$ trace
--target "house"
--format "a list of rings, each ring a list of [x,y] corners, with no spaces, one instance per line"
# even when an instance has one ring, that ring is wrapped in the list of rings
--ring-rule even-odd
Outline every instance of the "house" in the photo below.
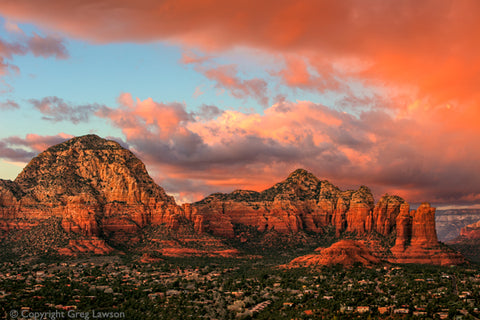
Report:
[[[357,306],[356,311],[356,312],[361,313],[371,312],[370,311],[370,307],[368,306]]]

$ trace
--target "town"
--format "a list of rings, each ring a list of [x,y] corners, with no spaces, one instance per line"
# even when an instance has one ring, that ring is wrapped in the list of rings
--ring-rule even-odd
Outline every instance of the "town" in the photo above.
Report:
[[[266,260],[194,258],[190,259],[170,258],[154,263],[141,263],[116,256],[104,256],[81,259],[31,264],[30,262],[5,262],[0,265],[0,317],[12,320],[11,311],[17,312],[19,319],[52,319],[71,318],[84,319],[102,315],[106,318],[145,319],[320,319],[343,319],[355,317],[361,319],[405,318],[432,319],[476,319],[480,317],[480,269],[477,265],[448,267],[421,265],[387,265],[368,268],[360,265],[349,268],[338,266],[309,269],[299,268],[293,269],[271,264]],[[43,312],[43,318],[34,316]]]

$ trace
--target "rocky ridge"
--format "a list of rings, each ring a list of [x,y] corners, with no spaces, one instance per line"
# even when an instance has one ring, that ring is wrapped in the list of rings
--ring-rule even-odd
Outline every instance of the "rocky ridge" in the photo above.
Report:
[[[475,222],[462,228],[458,237],[447,242],[450,246],[462,253],[464,256],[473,261],[480,263],[480,221]]]
[[[122,147],[116,142],[103,139],[95,135],[87,135],[72,139],[49,148],[31,160],[14,181],[0,180],[0,229],[5,231],[15,228],[22,228],[38,224],[39,221],[54,217],[60,217],[63,230],[83,235],[89,245],[69,245],[73,252],[81,250],[95,252],[110,252],[103,239],[116,237],[121,241],[125,234],[131,234],[148,225],[156,225],[165,224],[172,228],[177,227],[185,212],[149,175],[143,163],[130,151]]]
[[[443,242],[452,240],[456,238],[460,235],[462,228],[474,223],[480,220],[480,209],[450,209],[446,210],[436,210],[436,223],[437,233],[439,240]]]
[[[377,229],[382,233],[391,229],[390,221],[395,219],[386,216],[393,213],[381,210],[391,210],[386,207],[376,211],[375,215],[381,217],[382,221],[379,225],[374,224],[373,215],[368,215],[373,211],[374,205],[373,195],[367,187],[363,186],[356,190],[342,191],[326,180],[322,181],[304,169],[298,169],[289,175],[285,181],[278,183],[272,187],[261,192],[245,190],[238,190],[229,194],[215,193],[192,205],[196,212],[195,226],[197,230],[208,230],[215,234],[228,237],[234,237],[233,224],[242,224],[256,227],[259,231],[274,230],[283,233],[303,231],[322,232],[322,227],[334,225],[338,235],[343,231],[361,234]]]
[[[375,205],[373,196],[369,188],[362,185],[358,190],[343,191],[326,180],[320,180],[306,170],[298,169],[291,174],[283,181],[261,192],[238,190],[228,194],[217,193],[191,205],[195,210],[195,229],[199,231],[208,231],[220,236],[232,238],[236,236],[234,226],[239,224],[253,227],[260,231],[274,230],[280,233],[296,233],[301,231],[321,233],[327,228],[334,227],[337,238],[347,234],[352,234],[359,239],[366,238],[372,235],[386,238],[395,233],[396,237],[395,244],[388,247],[388,260],[392,262],[408,263],[457,264],[464,262],[463,257],[439,243],[435,229],[435,209],[427,203],[422,204],[417,210],[410,210],[409,205],[400,197],[386,194]],[[384,252],[376,254],[385,256]]]
[[[469,239],[480,239],[480,220],[476,222],[466,226],[461,229],[460,236],[461,237]]]
[[[64,217],[63,223],[66,230],[97,236],[102,232],[112,232],[120,230],[131,231],[151,223],[168,223],[174,226],[176,216],[182,213],[172,197],[167,195],[163,189],[156,184],[148,174],[144,165],[135,155],[115,142],[102,139],[93,134],[72,139],[48,149],[30,161],[14,182],[25,195],[20,200],[22,209],[20,214],[30,217],[41,217],[47,215],[60,215]]]
[[[375,204],[370,188],[362,186],[357,190],[342,190],[325,180],[320,180],[308,171],[301,169],[295,170],[283,181],[261,192],[238,190],[228,194],[215,193],[196,203],[179,206],[149,175],[143,163],[132,153],[113,141],[105,140],[93,134],[74,138],[46,150],[33,159],[29,163],[14,181],[0,180],[0,232],[32,228],[53,217],[59,219],[62,228],[68,234],[76,234],[63,249],[57,251],[64,254],[75,254],[79,252],[108,253],[112,251],[111,244],[165,254],[210,255],[235,255],[239,252],[217,239],[233,239],[239,236],[236,232],[238,225],[252,228],[261,233],[295,234],[304,233],[322,234],[333,228],[336,236],[340,238],[347,234],[360,239],[373,235],[390,239],[396,233],[396,242],[387,245],[391,261],[406,263],[414,262],[442,264],[461,263],[462,259],[444,247],[439,246],[435,231],[435,209],[426,204],[411,212],[408,205],[402,198],[386,194]],[[145,233],[146,228],[162,230],[161,234],[149,235]],[[428,259],[433,253],[442,259]],[[192,247],[193,242],[206,244]],[[184,242],[183,238],[197,240]]]

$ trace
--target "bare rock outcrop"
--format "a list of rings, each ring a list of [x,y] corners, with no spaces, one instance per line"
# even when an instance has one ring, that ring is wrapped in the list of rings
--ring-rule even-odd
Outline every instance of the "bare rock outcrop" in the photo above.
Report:
[[[478,221],[474,223],[466,226],[462,228],[460,233],[460,237],[467,239],[480,239],[480,221]]]
[[[151,224],[167,224],[174,228],[184,214],[182,208],[176,205],[173,197],[167,195],[164,190],[153,181],[142,162],[131,152],[113,141],[102,139],[94,134],[74,138],[49,148],[31,160],[14,181],[0,181],[0,214],[3,219],[10,220],[18,218],[43,219],[53,216],[63,217],[62,225],[66,230],[89,236],[97,236],[118,231],[133,232],[144,226]]]
[[[217,193],[191,205],[196,211],[191,217],[197,231],[208,231],[216,235],[228,237],[235,237],[234,225],[238,224],[254,227],[259,231],[272,230],[282,233],[295,233],[301,230],[320,233],[327,227],[334,227],[337,238],[347,233],[354,235],[359,239],[368,238],[370,234],[391,239],[391,235],[396,235],[395,243],[391,249],[391,262],[408,263],[458,264],[464,262],[462,256],[438,242],[435,227],[435,209],[427,203],[422,204],[417,210],[410,211],[409,206],[401,197],[385,194],[375,206],[373,195],[368,187],[362,186],[357,190],[343,191],[329,182],[320,180],[306,170],[298,169],[289,175],[287,179],[261,192],[238,190],[228,194]]]
[[[346,266],[352,266],[357,263],[368,266],[381,263],[381,260],[373,255],[370,251],[361,241],[347,240],[341,240],[326,248],[317,248],[315,253],[296,258],[289,263],[286,267],[309,267],[328,266],[340,264]]]
[[[411,210],[409,213],[409,208],[407,204],[402,204],[400,213],[397,218],[397,233],[395,245],[391,249],[393,256],[389,261],[397,263],[414,263],[444,265],[456,265],[466,262],[462,255],[439,243],[437,239],[435,227],[435,208],[431,207],[429,203],[424,203],[419,206],[417,210]]]
[[[218,235],[234,237],[233,224],[241,224],[256,227],[259,231],[274,230],[283,233],[295,233],[301,230],[316,232],[322,232],[322,226],[335,225],[338,234],[345,231],[363,234],[370,231],[372,227],[372,211],[374,207],[373,197],[370,190],[363,186],[355,191],[341,191],[327,181],[321,181],[306,170],[298,169],[289,175],[285,181],[278,183],[272,187],[261,192],[242,190],[238,190],[228,194],[217,193],[191,205],[197,210],[193,219],[197,230],[206,230]]]
[[[456,264],[463,262],[463,258],[438,242],[435,230],[435,209],[426,203],[411,212],[408,204],[398,196],[384,195],[376,205],[372,193],[368,187],[362,186],[355,190],[343,191],[326,180],[320,180],[311,173],[302,169],[295,170],[286,179],[263,191],[237,190],[229,194],[215,193],[196,203],[180,206],[149,176],[144,164],[131,152],[116,142],[103,139],[94,134],[74,138],[49,148],[31,160],[14,181],[0,180],[0,229],[3,235],[13,229],[30,228],[49,218],[61,219],[62,230],[78,234],[76,241],[62,251],[66,254],[80,252],[108,253],[110,249],[103,241],[108,238],[110,244],[123,241],[138,242],[142,238],[136,234],[150,225],[177,231],[186,226],[192,233],[201,234],[208,232],[220,237],[234,238],[239,225],[255,228],[258,232],[273,231],[283,234],[296,234],[301,231],[319,234],[333,228],[338,238],[347,235],[361,240],[373,237],[384,237],[390,245],[385,250],[391,252],[391,262],[410,263]],[[331,252],[351,252],[372,260],[358,243],[343,243],[332,247]],[[476,237],[479,233],[476,225],[461,231],[467,236]],[[215,255],[233,255],[230,247],[219,250]],[[188,251],[181,246],[174,250],[191,255]],[[199,249],[198,254],[206,254],[205,250]],[[395,245],[390,247],[396,234]]]
[[[74,240],[70,240],[68,246],[57,250],[59,254],[69,256],[75,256],[79,254],[96,254],[101,255],[108,254],[114,251],[114,249],[107,245],[103,239],[95,238],[97,237],[93,237],[89,239]]]

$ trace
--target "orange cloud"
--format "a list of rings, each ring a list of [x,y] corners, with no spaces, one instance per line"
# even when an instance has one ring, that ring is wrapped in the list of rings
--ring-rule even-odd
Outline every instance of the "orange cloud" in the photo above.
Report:
[[[307,168],[323,179],[328,179],[344,188],[365,184],[371,186],[377,197],[386,192],[395,192],[411,201],[418,202],[426,200],[437,202],[471,202],[480,187],[480,173],[476,170],[480,157],[476,135],[442,126],[436,119],[450,116],[439,109],[426,108],[418,119],[391,116],[388,111],[364,111],[358,117],[307,101],[288,102],[281,101],[264,110],[263,114],[238,112],[233,110],[213,113],[208,117],[200,117],[186,111],[184,105],[173,103],[159,103],[149,99],[144,100],[134,99],[128,94],[123,94],[118,100],[123,102],[116,108],[103,108],[96,115],[108,119],[123,131],[127,142],[147,164],[159,182],[170,192],[177,193],[185,199],[190,194],[192,200],[209,193],[244,188],[260,190],[283,178],[291,171],[299,167]],[[207,111],[219,110],[212,106],[208,106]],[[446,109],[454,117],[455,109]],[[429,114],[431,121],[425,121]],[[424,109],[419,102],[419,110]]]
[[[172,0],[163,1],[143,0],[133,2],[126,0],[49,1],[48,5],[38,1],[18,0],[0,3],[0,13],[16,21],[27,21],[80,38],[98,42],[136,41],[141,42],[164,40],[179,43],[188,47],[209,51],[223,50],[240,46],[258,49],[286,57],[288,66],[281,74],[287,84],[323,88],[325,83],[312,80],[312,76],[303,64],[307,64],[317,71],[319,78],[330,83],[338,77],[353,77],[367,84],[395,86],[410,89],[405,94],[426,98],[433,104],[441,104],[453,100],[465,103],[472,100],[479,101],[476,86],[480,79],[479,45],[477,40],[480,21],[476,13],[480,11],[480,2],[473,0],[459,1],[441,0],[413,1],[393,1],[371,0],[359,2],[353,0],[328,2],[311,0],[295,2],[279,0],[230,2],[226,1]],[[292,61],[292,54],[303,58]],[[350,65],[345,61],[355,61],[354,66]],[[196,57],[185,56],[186,61]]]
[[[267,88],[267,84],[265,80],[257,78],[244,80],[237,76],[238,71],[234,65],[224,65],[214,68],[199,68],[204,74],[208,78],[216,82],[216,87],[226,89],[235,97],[241,99],[245,99],[249,97],[255,98],[262,105],[268,105]]]
[[[218,54],[236,47],[252,48],[285,60],[285,69],[272,74],[287,86],[322,92],[329,90],[348,91],[344,84],[351,81],[375,90],[379,97],[367,98],[348,97],[341,103],[359,105],[368,104],[376,107],[359,109],[356,116],[341,113],[331,108],[307,102],[285,102],[274,104],[261,115],[229,111],[198,121],[180,104],[160,103],[149,100],[139,101],[127,96],[118,108],[104,108],[97,113],[122,129],[129,142],[154,165],[167,175],[188,176],[203,181],[203,186],[220,185],[218,179],[228,180],[240,176],[255,178],[258,185],[283,177],[288,170],[301,166],[346,185],[366,183],[385,191],[392,187],[415,200],[458,201],[475,201],[480,188],[478,138],[480,134],[480,92],[480,46],[478,41],[480,26],[480,2],[474,0],[456,1],[447,0],[405,1],[366,0],[326,1],[307,0],[294,2],[285,0],[249,1],[140,0],[134,2],[126,0],[52,0],[47,5],[40,1],[18,0],[0,3],[0,13],[16,21],[27,21],[80,38],[101,43],[124,41],[167,41],[205,52]],[[237,97],[253,96],[261,101],[267,96],[261,79],[243,80],[232,66],[203,69],[206,76]],[[15,49],[0,43],[0,65],[8,69],[8,58]],[[184,63],[203,63],[202,57],[186,55]]]
[[[51,146],[65,141],[73,136],[64,133],[60,133],[54,136],[42,136],[35,134],[27,134],[25,138],[21,138],[17,136],[8,137],[0,140],[0,158],[2,158],[10,161],[27,163],[37,154]]]

